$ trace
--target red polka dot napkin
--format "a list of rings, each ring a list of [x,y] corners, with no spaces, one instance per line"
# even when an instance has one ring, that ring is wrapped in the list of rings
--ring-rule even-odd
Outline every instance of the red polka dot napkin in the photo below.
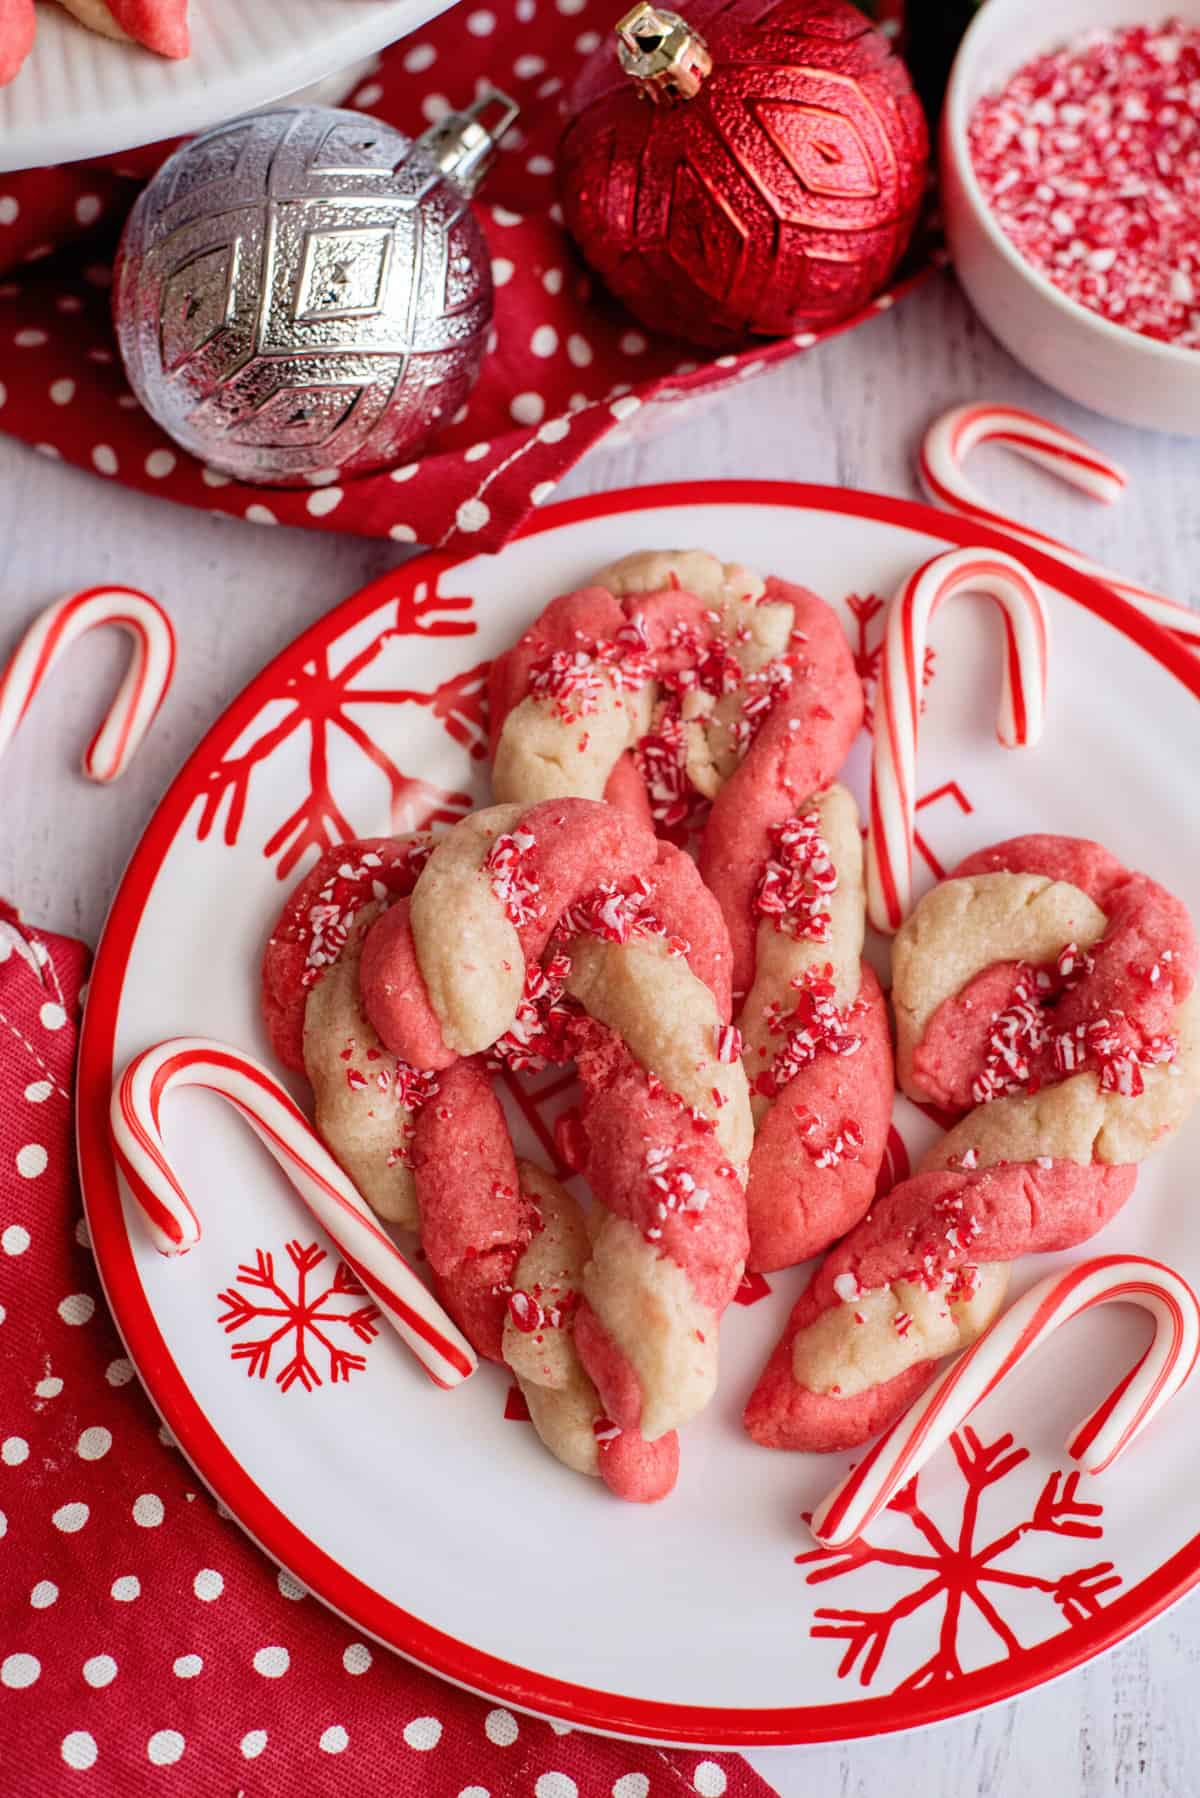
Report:
[[[653,407],[670,407],[749,378],[818,341],[810,332],[723,356],[647,335],[594,285],[561,226],[554,177],[562,97],[621,9],[608,0],[497,0],[487,8],[457,7],[387,52],[347,102],[416,136],[451,106],[466,105],[485,79],[513,94],[523,112],[482,192],[479,211],[491,251],[496,291],[495,342],[470,401],[421,459],[394,471],[340,484],[333,469],[303,490],[266,489],[229,481],[175,447],[140,408],[124,382],[109,320],[108,293],[116,234],[140,184],[172,146],[161,145],[112,159],[0,177],[0,426],[40,450],[136,488],[261,524],[289,524],[391,537],[399,542],[498,548],[588,448],[617,428],[629,430]],[[911,251],[905,279],[840,330],[889,305],[920,268],[925,251]]]
[[[80,943],[32,930],[0,901],[0,1754],[5,1798],[58,1798],[75,1791],[105,1798],[176,1793],[188,1798],[319,1798],[385,1792],[395,1798],[769,1798],[770,1788],[737,1757],[659,1750],[561,1730],[464,1694],[361,1638],[262,1555],[194,1479],[141,1390],[105,1306],[90,1252],[75,1178],[71,1097],[77,1026],[87,955]]]

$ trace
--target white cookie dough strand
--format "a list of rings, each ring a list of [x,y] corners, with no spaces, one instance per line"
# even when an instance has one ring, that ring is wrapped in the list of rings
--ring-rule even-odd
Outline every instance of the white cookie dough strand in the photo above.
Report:
[[[618,598],[656,593],[675,585],[714,606],[723,607],[729,603],[757,602],[766,590],[762,575],[738,563],[724,563],[705,549],[635,551],[607,565],[593,576],[589,584],[604,588]]]
[[[1200,1349],[1200,1305],[1191,1287],[1172,1269],[1143,1257],[1105,1256],[1087,1260],[1034,1286],[938,1377],[916,1403],[872,1446],[841,1484],[813,1511],[812,1534],[825,1548],[844,1548],[861,1536],[901,1489],[989,1394],[1062,1324],[1097,1305],[1129,1301],[1148,1311],[1154,1322],[1154,1338],[1135,1367],[1069,1437],[1066,1451],[1092,1475],[1110,1467],[1191,1376]]]
[[[928,496],[953,512],[989,526],[998,527],[1106,585],[1122,599],[1193,649],[1200,649],[1200,615],[1184,604],[1126,579],[1051,536],[989,507],[962,467],[966,457],[979,443],[997,442],[1102,503],[1111,504],[1122,497],[1127,481],[1123,470],[1092,445],[1057,424],[1025,410],[996,403],[970,403],[947,410],[927,428],[919,454],[919,472]]]
[[[183,1255],[200,1240],[201,1222],[166,1153],[160,1111],[168,1092],[199,1085],[218,1094],[239,1111],[287,1176],[302,1200],[434,1382],[443,1387],[457,1386],[476,1369],[474,1351],[377,1222],[363,1198],[321,1142],[287,1092],[259,1062],[228,1045],[210,1039],[181,1037],[164,1041],[133,1058],[115,1084],[110,1109],[110,1126],[114,1151],[155,1246],[165,1255]]]
[[[512,830],[523,809],[516,805],[498,805],[468,815],[439,839],[414,888],[410,903],[410,923],[420,970],[447,1046],[465,1056],[488,1047],[511,1028],[521,998],[525,969],[520,940],[484,866],[497,838]]]
[[[913,839],[916,799],[916,761],[923,669],[930,622],[938,607],[957,594],[976,591],[996,601],[1003,613],[1005,640],[997,737],[1006,748],[1036,744],[1043,728],[1048,630],[1045,605],[1037,584],[1017,560],[1000,551],[956,550],[929,560],[901,586],[888,608],[875,708],[867,860],[868,915],[876,928],[889,933],[897,931],[911,904]]]
[[[373,904],[359,913],[345,945],[309,992],[306,1004],[303,1046],[305,1069],[313,1092],[317,1132],[379,1217],[404,1229],[418,1231],[421,1226],[409,1151],[415,1108],[405,1101],[415,1082],[421,1101],[436,1087],[436,1077],[414,1073],[385,1048],[364,1013],[358,984],[362,939],[382,907]]]
[[[130,664],[116,695],[83,757],[83,773],[100,784],[119,779],[146,735],[170,687],[175,667],[176,641],[170,618],[158,602],[143,592],[127,587],[95,587],[64,596],[43,610],[30,625],[0,678],[0,752],[2,756],[42,684],[72,643],[92,629],[111,625],[125,631],[133,646]]]

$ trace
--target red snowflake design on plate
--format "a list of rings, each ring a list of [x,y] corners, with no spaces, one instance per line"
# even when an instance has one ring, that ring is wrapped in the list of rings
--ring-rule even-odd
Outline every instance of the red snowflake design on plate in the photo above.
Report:
[[[473,807],[469,793],[446,790],[404,772],[352,712],[353,706],[427,706],[453,740],[477,760],[486,755],[486,662],[468,669],[430,690],[360,685],[359,680],[393,639],[406,636],[443,637],[471,635],[478,627],[470,620],[434,614],[468,610],[474,602],[467,596],[438,596],[423,580],[397,593],[391,619],[376,636],[335,670],[326,644],[298,669],[285,675],[281,691],[263,710],[273,712],[282,700],[289,708],[283,717],[265,726],[247,749],[224,757],[209,773],[196,834],[202,842],[211,834],[225,805],[224,842],[232,846],[239,839],[252,776],[299,730],[309,733],[308,792],[262,845],[266,858],[278,857],[277,878],[286,879],[310,847],[318,851],[357,833],[333,796],[330,775],[330,745],[337,732],[382,773],[389,787],[391,831],[404,834],[435,823],[452,823]]]
[[[733,1302],[744,1307],[748,1307],[769,1296],[772,1290],[770,1284],[762,1273],[746,1271],[743,1275],[735,1292]]]
[[[873,730],[873,697],[878,675],[882,649],[883,627],[882,616],[888,602],[874,594],[865,595],[849,594],[845,600],[855,622],[853,643],[855,667],[864,688],[864,722],[868,731]],[[926,648],[922,673],[922,688],[928,687],[934,677],[936,669],[935,650]],[[877,633],[872,628],[878,618],[880,627]]]
[[[252,1339],[243,1337],[231,1345],[230,1359],[245,1361],[247,1376],[266,1379],[277,1347],[291,1355],[274,1373],[275,1384],[285,1392],[298,1382],[307,1393],[324,1383],[313,1356],[321,1357],[330,1383],[344,1382],[366,1367],[366,1356],[340,1344],[335,1337],[345,1330],[364,1346],[375,1340],[380,1312],[370,1300],[343,1309],[336,1301],[363,1299],[365,1289],[350,1268],[339,1260],[330,1279],[327,1272],[310,1283],[310,1279],[328,1258],[328,1252],[315,1243],[304,1245],[293,1239],[284,1248],[294,1274],[294,1291],[288,1291],[276,1271],[274,1254],[259,1248],[253,1262],[238,1266],[237,1282],[251,1290],[249,1296],[233,1284],[217,1296],[224,1308],[218,1320],[228,1335],[262,1320],[268,1332]]]
[[[878,1201],[911,1174],[911,1164],[907,1145],[894,1123],[889,1126],[888,1135],[874,1193],[874,1200]]]
[[[929,1605],[942,1607],[934,1651],[892,1688],[899,1693],[948,1683],[975,1669],[963,1665],[959,1654],[964,1625],[973,1612],[1001,1645],[1003,1659],[1021,1653],[1023,1645],[1000,1608],[1003,1592],[1018,1590],[1045,1595],[1051,1624],[1080,1625],[1099,1613],[1104,1596],[1122,1583],[1111,1561],[1095,1562],[1049,1577],[1001,1563],[1031,1533],[1095,1539],[1103,1535],[1102,1505],[1078,1499],[1079,1472],[1052,1471],[1025,1518],[988,1542],[976,1542],[982,1496],[1030,1459],[1028,1449],[1014,1447],[1011,1433],[985,1446],[969,1426],[949,1438],[965,1491],[957,1540],[949,1540],[919,1501],[919,1476],[900,1490],[877,1526],[885,1541],[860,1540],[845,1549],[816,1549],[794,1557],[798,1565],[810,1567],[805,1581],[811,1586],[882,1567],[913,1570],[913,1587],[881,1610],[818,1608],[813,1615],[811,1637],[840,1641],[845,1645],[837,1671],[841,1679],[857,1673],[861,1685],[871,1685],[897,1628]],[[905,1548],[890,1546],[897,1533],[892,1516],[904,1518],[914,1545]],[[1057,1631],[1053,1627],[1042,1630],[1042,1638]]]

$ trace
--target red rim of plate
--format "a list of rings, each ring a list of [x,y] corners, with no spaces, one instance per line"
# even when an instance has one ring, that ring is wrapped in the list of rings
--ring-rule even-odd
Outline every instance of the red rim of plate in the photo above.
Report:
[[[78,1152],[89,1227],[107,1299],[141,1380],[193,1468],[257,1543],[328,1605],[384,1644],[458,1685],[571,1725],[629,1737],[718,1748],[808,1744],[844,1740],[929,1725],[1017,1695],[1079,1666],[1149,1622],[1200,1581],[1200,1534],[1091,1620],[991,1667],[960,1677],[947,1691],[868,1697],[846,1703],[754,1709],[671,1704],[583,1687],[507,1663],[424,1623],[356,1578],[290,1522],[230,1453],[197,1404],[167,1349],[135,1268],[107,1130],[115,1035],[125,972],[147,898],[216,754],[248,725],[277,686],[270,677],[287,663],[299,660],[395,594],[398,585],[430,580],[476,556],[432,552],[415,558],[352,595],[284,649],[227,708],[182,767],[151,819],[118,889],[97,953],[81,1037],[77,1105]],[[580,497],[536,513],[516,534],[520,539],[586,520],[655,508],[754,504],[838,512],[896,526],[952,544],[1008,550],[1049,584],[1132,640],[1200,699],[1200,659],[1106,588],[1044,554],[989,529],[920,503],[826,486],[764,481],[670,483]]]

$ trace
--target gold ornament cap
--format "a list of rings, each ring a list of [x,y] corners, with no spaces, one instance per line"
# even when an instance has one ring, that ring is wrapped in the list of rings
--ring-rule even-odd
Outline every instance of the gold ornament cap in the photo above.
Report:
[[[642,94],[657,104],[672,104],[694,98],[712,69],[712,59],[703,38],[679,14],[644,3],[634,6],[616,25],[617,51],[622,69],[636,81]]]

